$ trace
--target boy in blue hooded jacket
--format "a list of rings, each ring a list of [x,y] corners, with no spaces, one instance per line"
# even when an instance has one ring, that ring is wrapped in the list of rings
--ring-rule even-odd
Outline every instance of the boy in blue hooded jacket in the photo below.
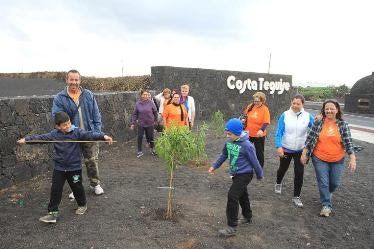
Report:
[[[252,215],[247,187],[253,176],[254,171],[259,181],[263,178],[263,171],[257,159],[254,146],[248,139],[248,134],[244,131],[243,133],[243,126],[240,119],[231,119],[225,124],[226,135],[228,139],[225,144],[221,154],[215,163],[209,168],[208,172],[211,173],[222,165],[227,158],[229,159],[229,173],[232,179],[232,184],[229,190],[226,210],[227,222],[227,227],[218,231],[222,236],[231,236],[235,235],[238,223],[251,223]],[[242,209],[243,220],[238,220],[239,203]]]
[[[67,142],[70,140],[74,141],[81,140],[105,140],[111,143],[113,139],[101,132],[86,131],[72,125],[68,114],[64,112],[59,112],[55,114],[55,122],[56,128],[50,132],[45,134],[27,136],[18,140],[17,144],[24,144],[28,141],[36,140],[40,140],[40,144],[44,141],[65,141],[63,142],[54,142],[54,166],[50,199],[48,207],[48,215],[42,217],[38,220],[48,223],[54,223],[57,221],[58,213],[58,207],[60,203],[64,184],[67,181],[73,192],[77,202],[78,206],[75,213],[79,215],[83,215],[87,209],[85,192],[82,183],[82,172],[81,161],[82,155],[80,143],[75,142]]]

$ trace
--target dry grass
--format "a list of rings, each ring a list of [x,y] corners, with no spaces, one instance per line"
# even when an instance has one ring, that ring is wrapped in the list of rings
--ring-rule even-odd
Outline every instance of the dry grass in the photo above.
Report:
[[[104,78],[88,77],[83,76],[81,81],[82,86],[92,90],[101,91],[136,91],[144,88],[148,88],[150,84],[150,75],[144,75],[140,76],[111,77]],[[0,73],[0,79],[7,79],[11,78],[18,79],[52,79],[64,81],[66,72],[32,72],[30,73]]]

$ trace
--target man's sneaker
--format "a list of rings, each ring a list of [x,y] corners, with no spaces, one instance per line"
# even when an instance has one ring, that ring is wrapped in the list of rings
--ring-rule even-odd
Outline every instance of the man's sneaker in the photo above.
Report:
[[[47,223],[56,223],[57,219],[57,213],[50,212],[49,214],[40,218],[39,217],[39,221]]]
[[[91,186],[90,186],[93,190],[94,188],[94,191],[96,195],[100,195],[104,193],[104,191],[102,187],[98,184],[99,185],[93,186],[95,187]]]
[[[78,207],[75,211],[76,214],[78,215],[82,215],[86,212],[87,208],[86,204],[85,206],[78,206]]]
[[[303,207],[303,203],[301,201],[300,197],[294,197],[293,196],[292,201],[296,207],[302,208]]]
[[[282,184],[275,184],[275,193],[280,194],[281,194]]]
[[[238,219],[238,225],[251,224],[252,222],[252,220],[251,219],[247,219],[247,218],[242,217]]]
[[[136,157],[139,158],[141,158],[143,156],[143,152],[138,152]]]
[[[153,156],[157,156],[157,154],[155,150],[151,150],[152,157]]]
[[[331,208],[327,206],[323,206],[320,213],[320,216],[329,217],[329,216],[331,212]]]
[[[236,235],[236,228],[234,227],[228,226],[223,229],[219,230],[219,233],[221,236],[228,237]]]
[[[75,198],[75,197],[72,191],[68,196],[68,197],[72,202]]]

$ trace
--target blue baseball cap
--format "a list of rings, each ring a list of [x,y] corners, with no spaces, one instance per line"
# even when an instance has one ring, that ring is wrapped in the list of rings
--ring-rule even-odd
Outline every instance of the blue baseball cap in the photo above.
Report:
[[[225,126],[225,130],[230,132],[237,136],[240,136],[243,131],[243,125],[240,119],[234,118],[232,118],[227,122]]]

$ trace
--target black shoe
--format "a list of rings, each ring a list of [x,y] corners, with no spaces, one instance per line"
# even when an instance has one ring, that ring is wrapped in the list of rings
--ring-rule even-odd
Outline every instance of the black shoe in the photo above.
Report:
[[[235,236],[236,234],[236,228],[234,227],[228,226],[223,229],[219,230],[219,234],[222,236],[227,237]]]

